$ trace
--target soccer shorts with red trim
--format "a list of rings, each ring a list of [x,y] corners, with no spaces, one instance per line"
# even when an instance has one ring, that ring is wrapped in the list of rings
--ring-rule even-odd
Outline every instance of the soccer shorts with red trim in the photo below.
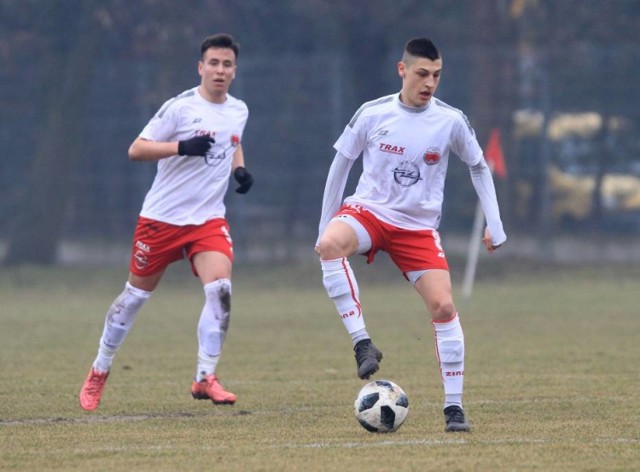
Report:
[[[139,216],[134,234],[132,252],[129,269],[134,274],[140,276],[148,276],[163,270],[170,264],[185,257],[192,261],[192,257],[199,252],[212,251],[223,253],[233,262],[233,243],[229,231],[229,227],[225,218],[218,218],[210,220],[201,225],[194,225],[178,226]],[[191,266],[193,273],[197,275],[192,262]]]
[[[393,261],[404,274],[413,271],[436,269],[449,270],[448,262],[441,244],[439,233],[435,229],[415,230],[403,229],[381,221],[370,211],[358,205],[343,205],[336,215],[350,215],[363,225],[371,237],[372,247],[365,255],[368,263],[372,263],[377,252],[382,250],[388,253]]]

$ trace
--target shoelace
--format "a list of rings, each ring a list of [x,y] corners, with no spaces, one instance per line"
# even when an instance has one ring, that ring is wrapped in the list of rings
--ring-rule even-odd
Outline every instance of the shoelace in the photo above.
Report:
[[[89,385],[87,389],[87,393],[90,395],[94,395],[97,394],[104,383],[104,378],[99,377],[95,375],[91,377],[89,381]]]
[[[447,422],[464,423],[465,421],[463,411],[457,408],[450,411],[448,412],[447,417]]]

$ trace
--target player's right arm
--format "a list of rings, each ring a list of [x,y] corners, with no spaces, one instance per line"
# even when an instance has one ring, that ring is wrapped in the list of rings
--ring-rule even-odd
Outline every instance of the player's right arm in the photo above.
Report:
[[[178,141],[172,142],[159,142],[151,141],[141,137],[137,137],[133,142],[129,148],[128,154],[130,159],[136,161],[158,160],[164,158],[177,155],[179,145]]]
[[[334,145],[337,152],[330,168],[324,190],[318,238],[316,242],[316,248],[320,239],[330,221],[340,208],[349,173],[355,161],[363,151],[366,145],[366,128],[362,114],[369,105],[365,104],[358,110]]]
[[[329,222],[340,208],[349,173],[353,165],[354,161],[348,158],[341,153],[337,152],[330,168],[324,190],[321,216],[319,226],[319,232],[318,241]]]
[[[175,139],[179,136],[191,135],[195,134],[192,129],[181,127],[180,123],[184,122],[184,113],[181,98],[189,97],[190,93],[184,93],[166,102],[160,109],[130,146],[128,151],[129,159],[136,161],[144,161],[157,160],[178,155],[183,156],[204,156],[215,141],[210,135],[199,135],[183,140]]]
[[[149,140],[139,136],[131,145],[128,153],[131,160],[141,161],[156,160],[177,155],[184,156],[204,156],[215,141],[209,136],[198,136],[183,141],[165,142],[158,142]]]

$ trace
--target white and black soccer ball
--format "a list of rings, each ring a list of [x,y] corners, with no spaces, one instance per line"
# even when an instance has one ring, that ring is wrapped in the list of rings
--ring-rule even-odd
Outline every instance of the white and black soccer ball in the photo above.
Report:
[[[394,432],[402,425],[406,418],[409,410],[409,404],[407,395],[398,385],[391,381],[387,380],[375,380],[364,385],[358,394],[355,403],[355,415],[360,424],[368,431],[372,432],[383,433]]]

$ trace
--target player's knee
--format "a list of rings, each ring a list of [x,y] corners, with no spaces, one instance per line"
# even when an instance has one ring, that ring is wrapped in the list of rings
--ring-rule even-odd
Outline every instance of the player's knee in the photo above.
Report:
[[[230,279],[225,278],[220,278],[204,286],[205,295],[208,302],[221,305],[222,311],[229,312],[230,310],[232,287]]]
[[[430,307],[431,314],[434,321],[445,322],[451,320],[455,315],[456,311],[452,300],[443,300],[432,303]]]
[[[339,259],[337,258],[347,257],[355,253],[358,245],[357,239],[348,237],[340,237],[332,233],[326,233],[319,239],[317,250],[322,260]]]
[[[222,278],[208,284],[204,286],[205,295],[207,300],[207,305],[213,312],[213,317],[216,321],[215,331],[227,333],[230,318],[232,285],[230,279]]]
[[[318,246],[318,253],[321,259],[325,260],[332,259],[336,259],[344,256],[341,246],[336,238],[324,235],[320,240]]]

